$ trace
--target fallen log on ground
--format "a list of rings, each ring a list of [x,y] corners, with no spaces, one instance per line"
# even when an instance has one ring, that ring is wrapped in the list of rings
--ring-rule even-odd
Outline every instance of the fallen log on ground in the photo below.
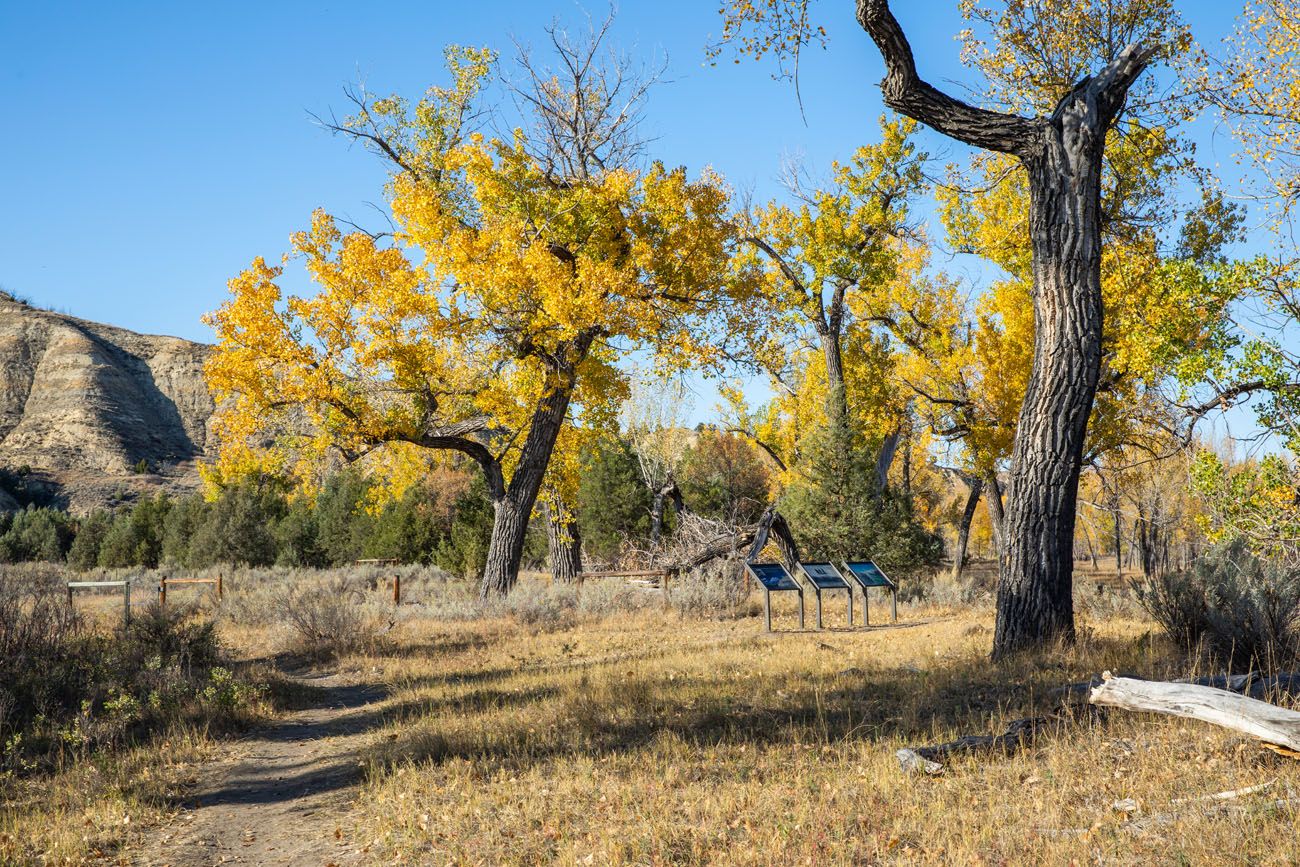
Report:
[[[1300,697],[1300,673],[1284,672],[1268,676],[1256,670],[1246,674],[1232,675],[1215,675],[1175,680],[1171,683],[1214,687],[1258,699],[1267,700],[1279,697]],[[1051,694],[1067,701],[1083,700],[1088,698],[1092,691],[1105,681],[1101,676],[1094,676],[1091,680],[1073,683],[1054,689]],[[1115,676],[1122,678],[1135,676],[1121,673]]]
[[[919,771],[932,775],[942,774],[943,766],[940,761],[955,755],[987,753],[997,753],[1008,757],[1030,743],[1037,734],[1048,728],[1075,720],[1075,713],[1062,712],[1050,715],[1013,720],[1001,735],[976,735],[961,737],[956,740],[938,745],[913,747],[897,750],[896,755],[903,771],[908,773]]]
[[[1194,684],[1147,681],[1111,676],[1107,672],[1103,677],[1103,683],[1092,690],[1090,700],[1093,705],[1133,711],[1151,712],[1199,720],[1247,734],[1269,745],[1275,745],[1300,754],[1300,712],[1295,711],[1222,689]]]

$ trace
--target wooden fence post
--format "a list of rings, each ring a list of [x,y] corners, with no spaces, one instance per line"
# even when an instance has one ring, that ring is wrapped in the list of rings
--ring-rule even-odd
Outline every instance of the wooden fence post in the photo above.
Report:
[[[158,600],[160,607],[166,605],[166,585],[167,579],[164,575],[160,580],[158,588]]]
[[[216,593],[219,601],[223,599],[223,576],[219,573],[216,580]]]
[[[392,601],[395,606],[400,605],[401,593],[401,581],[400,574],[395,574],[393,577],[392,590]]]
[[[125,582],[123,587],[124,609],[124,626],[129,626],[131,619],[131,581],[128,577]]]

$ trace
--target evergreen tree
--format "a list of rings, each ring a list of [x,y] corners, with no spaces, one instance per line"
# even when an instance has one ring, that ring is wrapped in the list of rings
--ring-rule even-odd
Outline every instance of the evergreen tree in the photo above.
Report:
[[[277,544],[273,529],[286,510],[285,500],[273,485],[254,482],[242,482],[225,488],[206,511],[205,519],[195,530],[189,548],[190,565],[196,567],[229,564],[256,566],[272,566],[277,560]]]
[[[583,468],[578,489],[577,504],[578,521],[584,550],[596,559],[609,559],[617,555],[624,540],[648,539],[652,495],[642,480],[637,459],[630,445],[620,438],[603,438],[583,455]]]
[[[9,525],[0,540],[0,562],[12,563],[30,561],[62,562],[72,542],[73,534],[71,518],[67,513],[57,509],[41,507],[29,507],[13,514],[9,521]]]
[[[69,567],[77,571],[88,571],[96,567],[103,542],[112,524],[113,518],[112,513],[106,510],[96,510],[79,522],[76,529],[76,535],[68,551],[67,560]]]
[[[901,492],[879,489],[874,450],[863,444],[846,419],[832,422],[810,435],[801,479],[789,487],[781,506],[805,555],[811,560],[873,559],[889,574],[902,577],[938,564],[943,553],[940,538],[917,522],[909,498]]]

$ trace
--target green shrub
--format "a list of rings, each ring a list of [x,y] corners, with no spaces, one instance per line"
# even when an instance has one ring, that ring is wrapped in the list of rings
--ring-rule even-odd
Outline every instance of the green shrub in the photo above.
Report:
[[[0,774],[24,772],[56,764],[64,753],[80,755],[99,747],[137,741],[186,722],[219,727],[242,723],[258,709],[259,691],[231,677],[212,625],[180,607],[152,606],[138,613],[127,628],[102,633],[91,630],[65,602],[61,574],[54,570],[29,569],[0,571],[0,746]]]
[[[926,529],[916,518],[910,499],[900,491],[879,489],[876,473],[876,449],[867,447],[845,424],[830,425],[810,435],[805,475],[790,487],[780,506],[808,560],[873,559],[890,575],[901,579],[913,577],[938,565],[942,556],[942,542],[936,534]]]
[[[1255,667],[1269,668],[1289,664],[1300,658],[1300,570],[1255,556],[1242,539],[1212,548],[1188,572],[1168,574],[1133,582],[1133,592],[1141,605],[1175,642],[1187,650],[1202,649],[1217,661],[1228,662],[1240,671]]]
[[[28,507],[10,516],[6,530],[0,537],[0,563],[15,563],[32,561],[49,562],[62,562],[72,543],[73,535],[73,521],[65,511],[44,507]]]

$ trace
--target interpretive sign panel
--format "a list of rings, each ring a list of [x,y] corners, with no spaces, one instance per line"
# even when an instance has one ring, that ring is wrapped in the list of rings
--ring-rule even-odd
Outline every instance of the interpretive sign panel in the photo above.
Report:
[[[826,562],[800,563],[803,571],[819,590],[848,589],[849,587],[840,571],[832,563]]]
[[[745,566],[767,591],[798,591],[800,588],[785,566],[779,563],[749,563]]]
[[[880,587],[884,588],[895,589],[896,586],[873,561],[846,561],[844,565],[846,570],[858,583],[862,588]]]

